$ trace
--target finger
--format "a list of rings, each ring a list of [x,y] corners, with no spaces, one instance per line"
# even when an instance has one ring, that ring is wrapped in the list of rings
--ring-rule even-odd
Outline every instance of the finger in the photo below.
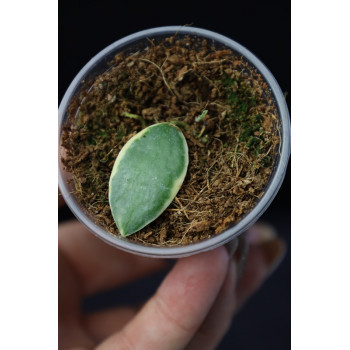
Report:
[[[188,347],[185,348],[188,350],[195,350],[199,349],[204,350],[215,349],[230,326],[234,312],[236,302],[235,299],[235,290],[237,275],[237,267],[235,262],[231,259],[225,281],[218,295],[214,304],[208,314],[205,320],[191,341]]]
[[[248,233],[248,239],[252,247],[245,276],[242,285],[239,289],[238,294],[238,302],[241,306],[253,293],[259,289],[261,285],[281,259],[284,253],[283,241],[276,240],[277,236],[272,227],[262,224],[256,224]],[[232,261],[224,284],[213,307],[208,314],[206,319],[194,337],[190,344],[186,349],[190,350],[201,349],[215,349],[229,328],[237,303],[235,295],[235,288],[237,275],[236,266]]]
[[[279,238],[271,227],[262,224],[256,226],[250,231],[248,231],[248,241],[250,241],[250,251],[244,273],[237,289],[237,307],[240,308],[249,298],[253,294],[259,289],[262,284],[280,263],[285,255],[286,249],[286,245],[284,241]]]
[[[190,350],[203,349],[212,349],[216,348],[227,331],[230,325],[236,306],[240,306],[253,294],[258,290],[264,281],[278,264],[283,256],[285,248],[284,242],[278,239],[272,227],[262,224],[256,224],[248,233],[248,239],[251,245],[249,257],[244,277],[238,289],[238,296],[236,301],[235,293],[235,289],[237,274],[235,262],[231,263],[225,282],[215,302],[206,319],[186,349]]]
[[[193,256],[179,260],[163,282],[156,293],[129,324],[118,333],[113,335],[98,347],[99,350],[112,350],[124,348],[135,349],[148,349],[157,350],[166,348],[170,350],[182,349],[187,345],[202,323],[216,299],[223,283],[228,269],[228,254],[223,246],[212,251]]]
[[[71,348],[76,345],[83,347],[90,348],[94,345],[93,341],[90,336],[83,327],[80,321],[79,315],[80,313],[80,295],[78,282],[75,274],[65,256],[59,250],[58,255],[58,345],[59,349],[66,349]]]
[[[140,308],[134,307],[119,307],[108,310],[94,313],[85,316],[83,322],[85,327],[88,331],[88,333],[92,336],[96,343],[99,343],[105,339],[121,329],[129,322],[134,318]]]
[[[210,310],[206,319],[197,332],[194,340],[192,340],[188,349],[213,349],[226,332],[231,322],[233,314],[235,301],[234,292],[236,281],[236,264],[231,260],[225,281],[211,310]],[[125,308],[116,308],[106,311],[89,314],[84,317],[84,325],[93,337],[96,343],[100,342],[122,328],[126,324],[135,316],[140,308],[123,307]]]
[[[134,280],[155,272],[165,269],[169,266],[169,262],[159,259],[146,258],[123,252],[113,247],[108,245],[88,231],[82,224],[77,221],[70,221],[59,225],[59,246],[69,260],[77,274],[81,282],[81,289],[83,295],[95,293],[110,288],[128,283]]]

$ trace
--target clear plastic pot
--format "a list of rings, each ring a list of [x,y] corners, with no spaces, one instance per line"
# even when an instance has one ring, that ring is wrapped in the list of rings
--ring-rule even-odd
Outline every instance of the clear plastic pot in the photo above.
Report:
[[[213,249],[229,242],[236,238],[257,220],[267,208],[277,193],[282,183],[286,170],[290,153],[290,122],[288,110],[284,96],[277,82],[271,73],[257,57],[244,47],[233,40],[214,32],[194,27],[169,26],[150,29],[133,34],[119,40],[110,45],[93,57],[80,71],[70,85],[63,98],[59,108],[59,172],[58,177],[60,190],[66,202],[76,217],[95,235],[109,244],[125,251],[149,257],[170,258],[176,258],[183,257]],[[185,246],[163,247],[148,246],[131,241],[126,238],[118,237],[109,233],[105,229],[94,222],[93,217],[80,206],[74,194],[73,183],[67,183],[71,175],[65,171],[61,162],[61,157],[64,153],[64,149],[60,146],[62,126],[67,116],[66,111],[73,96],[79,93],[84,80],[88,80],[102,73],[108,69],[107,63],[118,53],[123,51],[127,54],[141,49],[149,45],[148,39],[160,39],[176,34],[179,39],[185,35],[193,35],[207,40],[219,48],[226,47],[243,56],[260,72],[268,84],[276,103],[281,126],[280,130],[281,136],[281,141],[280,155],[264,194],[253,209],[240,221],[220,234],[208,239]]]

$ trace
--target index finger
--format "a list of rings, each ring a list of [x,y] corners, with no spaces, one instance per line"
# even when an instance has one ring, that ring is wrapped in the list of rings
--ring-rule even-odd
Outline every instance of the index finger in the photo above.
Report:
[[[156,350],[165,348],[170,350],[183,349],[190,341],[202,323],[213,304],[220,290],[225,278],[228,268],[229,257],[224,247],[220,247],[214,250],[186,258],[180,259],[161,285],[156,293],[130,323],[125,326],[122,330],[109,338],[99,346],[97,350],[134,349],[149,349]]]

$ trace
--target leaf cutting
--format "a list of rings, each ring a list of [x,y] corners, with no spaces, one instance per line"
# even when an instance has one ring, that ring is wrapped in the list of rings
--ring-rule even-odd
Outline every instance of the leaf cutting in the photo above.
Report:
[[[186,174],[188,163],[188,149],[186,141],[180,129],[169,123],[159,123],[145,129],[134,136],[126,143],[118,155],[113,168],[109,183],[109,199],[112,215],[121,234],[125,236],[135,233],[154,220],[170,205],[181,186]]]

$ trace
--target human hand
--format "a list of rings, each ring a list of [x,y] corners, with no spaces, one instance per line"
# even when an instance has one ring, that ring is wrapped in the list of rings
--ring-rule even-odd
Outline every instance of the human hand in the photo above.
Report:
[[[120,251],[106,244],[94,236],[80,223],[74,221],[59,225],[59,349],[79,350],[92,349],[104,350],[135,349],[214,349],[222,339],[229,327],[234,314],[242,305],[260,286],[284,255],[285,247],[283,242],[275,237],[266,226],[256,225],[248,232],[248,240],[250,244],[250,252],[244,274],[238,285],[236,278],[237,274],[235,261],[229,257],[224,247],[179,260],[168,274],[153,297],[140,309],[129,307],[122,307],[91,314],[82,314],[80,307],[83,297],[114,287],[119,286],[153,273],[168,268],[168,263],[164,260],[140,257]]]

